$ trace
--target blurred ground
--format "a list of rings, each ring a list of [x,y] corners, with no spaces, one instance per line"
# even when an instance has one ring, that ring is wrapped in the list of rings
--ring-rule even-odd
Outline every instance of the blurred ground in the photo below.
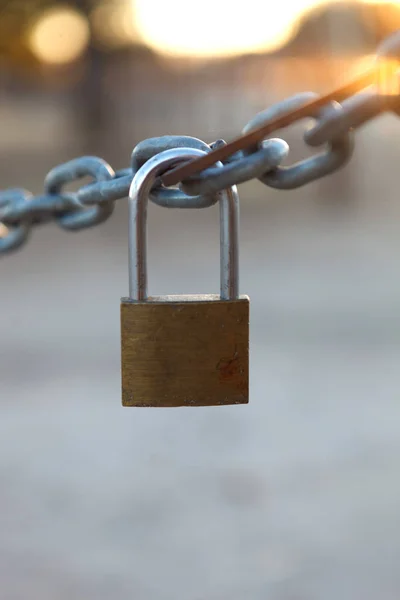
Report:
[[[0,600],[42,599],[134,600],[264,600],[397,600],[399,593],[399,477],[400,301],[398,173],[398,119],[386,116],[359,133],[356,154],[345,171],[295,192],[274,192],[256,182],[242,186],[241,291],[251,296],[251,401],[248,407],[174,410],[131,410],[120,407],[119,338],[119,298],[127,293],[127,205],[121,200],[112,219],[99,228],[77,234],[64,233],[52,225],[35,230],[26,249],[1,261],[0,372]],[[218,289],[218,210],[170,212],[151,206],[149,227],[150,285],[153,293],[213,292]],[[43,176],[53,165],[82,153],[72,134],[68,140],[43,118],[50,130],[32,129],[23,148],[4,144],[0,150],[1,187],[20,185],[39,193]],[[129,150],[137,140],[126,136],[118,149],[118,136],[110,136],[106,157],[115,168],[128,166]],[[156,135],[157,120],[141,122],[148,135]],[[205,136],[211,142],[214,125],[209,125]],[[193,131],[171,127],[171,134]],[[63,123],[59,107],[54,123]]]

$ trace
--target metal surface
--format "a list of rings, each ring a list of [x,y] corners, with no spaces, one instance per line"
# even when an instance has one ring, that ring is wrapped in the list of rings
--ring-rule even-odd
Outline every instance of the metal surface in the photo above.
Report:
[[[284,140],[276,139],[270,139],[262,147],[252,154],[245,156],[239,156],[234,160],[220,167],[213,167],[209,168],[181,184],[181,189],[188,194],[202,194],[213,193],[237,184],[243,183],[252,179],[257,178],[261,179],[264,175],[279,166],[289,153],[289,146]]]
[[[0,210],[3,209],[1,226],[3,231],[0,230],[0,254],[5,253],[18,248],[26,242],[29,236],[30,230],[30,219],[27,217],[23,220],[18,217],[15,219],[12,218],[12,213],[21,202],[24,208],[31,205],[31,194],[25,190],[21,189],[11,189],[1,193],[0,198]]]
[[[115,201],[121,198],[127,197],[129,192],[129,188],[131,184],[133,176],[132,169],[124,169],[121,174],[117,171],[114,178],[107,181],[100,181],[84,186],[78,190],[77,197],[81,204],[89,206],[95,204],[99,204],[103,202]]]
[[[316,155],[298,162],[288,167],[278,165],[272,172],[263,174],[259,179],[264,184],[277,189],[294,189],[334,172],[345,164],[351,156],[353,149],[353,141],[350,133],[346,132],[330,141],[327,150]],[[309,98],[315,94],[306,93],[297,95],[256,115],[246,126],[244,130],[246,132],[261,127],[263,122],[268,122],[281,112],[286,114],[288,106],[309,106]],[[324,116],[329,110],[340,112],[340,107],[338,103],[331,102],[328,106],[316,109],[313,107],[302,116],[317,119]],[[246,151],[251,153],[252,149]]]
[[[156,138],[150,138],[141,142],[134,148],[131,158],[131,166],[134,174],[148,160],[157,154],[164,151],[176,148],[191,148],[207,152],[211,151],[211,147],[200,139],[189,136],[185,136],[170,135]],[[177,188],[166,188],[160,181],[150,191],[150,199],[156,204],[168,208],[205,208],[211,206],[217,202],[218,198],[212,193],[203,193],[200,195],[194,194],[190,199],[186,193]]]
[[[130,211],[129,224],[129,281],[130,299],[141,301],[147,300],[147,205],[151,188],[159,175],[167,169],[184,160],[202,155],[204,151],[188,148],[178,148],[171,150],[167,150],[149,159],[137,172],[132,182],[129,195],[129,207]],[[239,200],[236,186],[217,193],[220,206],[220,232],[221,278],[220,291],[221,299],[236,299],[238,295],[239,280],[238,261]]]
[[[168,135],[155,138],[151,138],[144,140],[137,144],[132,152],[131,159],[131,169],[135,172],[141,168],[147,161],[158,153],[177,148],[191,148],[203,151],[206,153],[211,151],[210,146],[201,140],[195,137],[178,135]]]
[[[121,304],[121,346],[122,406],[147,407],[184,407],[247,404],[249,399],[249,298],[245,296],[228,300],[221,300],[220,295],[202,295],[152,297],[142,302],[123,298]]]
[[[64,185],[82,177],[91,176],[97,181],[109,181],[115,177],[115,173],[111,167],[102,159],[97,157],[88,156],[70,161],[54,168],[47,174],[44,184],[45,193],[54,196],[62,196],[61,191]],[[111,201],[101,202],[96,206],[88,209],[79,204],[76,194],[71,197],[75,202],[77,210],[73,212],[56,217],[58,223],[62,228],[73,230],[89,227],[101,223],[111,216],[115,205]]]
[[[384,108],[381,96],[374,91],[368,92],[356,95],[343,101],[340,106],[335,106],[327,107],[326,111],[320,115],[316,123],[310,129],[305,132],[304,136],[305,142],[311,146],[317,146],[331,142],[339,137],[344,135],[351,129],[356,129],[360,127],[383,112]]]

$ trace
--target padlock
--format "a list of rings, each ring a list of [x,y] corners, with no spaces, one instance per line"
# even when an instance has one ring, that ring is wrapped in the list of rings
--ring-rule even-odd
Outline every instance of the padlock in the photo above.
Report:
[[[249,337],[249,296],[238,296],[238,252],[239,198],[235,186],[218,192],[220,211],[220,260],[221,272],[220,295],[172,295],[153,297],[147,295],[147,208],[150,191],[159,175],[182,162],[203,155],[201,150],[179,148],[162,152],[147,161],[137,172],[132,182],[129,199],[129,252],[130,298],[121,298],[122,405],[127,406],[166,407],[248,404]]]

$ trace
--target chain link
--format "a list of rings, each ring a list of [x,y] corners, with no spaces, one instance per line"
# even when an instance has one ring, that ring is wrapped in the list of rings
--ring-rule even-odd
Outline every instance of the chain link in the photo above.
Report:
[[[63,194],[62,190],[65,185],[85,176],[92,176],[96,182],[105,182],[109,181],[115,177],[115,173],[108,163],[102,159],[97,157],[87,156],[67,162],[52,169],[47,175],[44,182],[45,193],[52,197],[66,198],[76,210],[68,211],[54,217],[59,226],[68,230],[78,230],[93,226],[101,223],[110,217],[114,209],[114,205],[111,201],[102,199],[96,203],[96,206],[85,208],[79,201],[77,194]]]
[[[180,186],[183,191],[190,195],[197,194],[215,193],[221,190],[250,180],[256,178],[260,179],[276,169],[289,153],[289,146],[284,140],[278,139],[269,139],[262,146],[253,153],[246,155],[243,152],[237,153],[235,159],[228,162],[221,168],[217,167],[212,167],[207,169],[185,181]],[[224,143],[224,140],[218,140],[219,144]]]
[[[259,180],[266,185],[278,189],[292,189],[297,188],[330,174],[342,167],[350,159],[353,149],[353,142],[351,133],[347,132],[328,140],[328,149],[316,155],[298,162],[288,167],[279,166],[273,171],[262,176]],[[277,105],[273,106],[259,114],[246,126],[244,132],[250,131],[281,114],[305,105],[319,95],[311,93],[296,95]],[[340,105],[334,101],[317,111],[312,110],[308,116],[316,119],[316,122],[329,112],[333,114],[340,111]]]
[[[180,183],[179,187],[165,188],[158,179],[150,193],[150,200],[159,206],[171,208],[206,208],[218,202],[217,193],[221,190],[255,178],[271,188],[288,190],[300,187],[336,171],[347,163],[353,152],[353,131],[385,112],[400,114],[400,81],[397,68],[400,61],[400,30],[385,40],[377,50],[377,85],[366,92],[347,97],[341,103],[331,102],[315,111],[311,110],[308,116],[313,122],[303,135],[305,144],[314,148],[326,146],[321,152],[289,166],[281,165],[289,153],[289,146],[284,140],[276,138],[268,139],[244,151],[237,152],[221,165],[208,168]],[[175,148],[195,149],[206,153],[226,143],[221,139],[209,145],[199,139],[187,136],[163,136],[142,141],[133,149],[130,167],[116,171],[103,159],[92,156],[84,156],[55,167],[45,177],[43,194],[35,196],[26,190],[18,188],[0,191],[0,255],[19,249],[26,243],[33,228],[53,221],[64,230],[77,231],[102,223],[112,215],[116,201],[128,196],[133,177],[146,162],[158,153]],[[311,92],[296,95],[270,107],[250,120],[242,131],[245,135],[271,120],[303,106],[319,96]],[[94,180],[73,192],[63,190],[65,186],[87,176]],[[391,96],[387,92],[389,71],[391,79]],[[387,61],[391,61],[391,70],[386,69]]]
[[[178,148],[188,148],[202,151],[207,153],[211,151],[211,146],[202,141],[197,138],[186,136],[163,136],[156,138],[150,138],[141,142],[134,148],[131,158],[131,164],[132,172],[135,173],[152,157],[162,152]],[[181,190],[177,188],[167,188],[159,182],[152,190],[150,194],[150,200],[160,206],[168,208],[205,208],[211,206],[219,200],[215,195],[205,192],[200,195],[195,194],[190,200],[187,195]]]

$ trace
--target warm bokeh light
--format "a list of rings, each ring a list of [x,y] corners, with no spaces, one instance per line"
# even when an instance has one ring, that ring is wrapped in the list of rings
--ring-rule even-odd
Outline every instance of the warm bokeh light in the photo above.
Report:
[[[385,96],[398,96],[400,92],[400,80],[399,75],[400,65],[400,61],[393,59],[382,58],[377,61],[377,82],[379,93]]]
[[[134,5],[131,0],[105,0],[94,7],[90,17],[96,39],[104,46],[111,48],[117,48],[131,45],[140,41],[140,34],[135,23],[134,14]]]
[[[141,32],[144,42],[158,52],[173,56],[191,56],[208,58],[237,55],[246,52],[272,51],[284,45],[294,34],[300,18],[306,11],[323,3],[327,0],[279,0],[271,5],[272,0],[246,0],[240,3],[233,0],[203,0],[197,3],[186,0],[132,0],[138,28]]]
[[[77,59],[84,51],[89,43],[90,35],[90,29],[86,18],[81,13],[67,6],[63,7],[59,6],[43,12],[30,30],[29,41],[30,49],[41,62],[58,65],[69,63]]]

